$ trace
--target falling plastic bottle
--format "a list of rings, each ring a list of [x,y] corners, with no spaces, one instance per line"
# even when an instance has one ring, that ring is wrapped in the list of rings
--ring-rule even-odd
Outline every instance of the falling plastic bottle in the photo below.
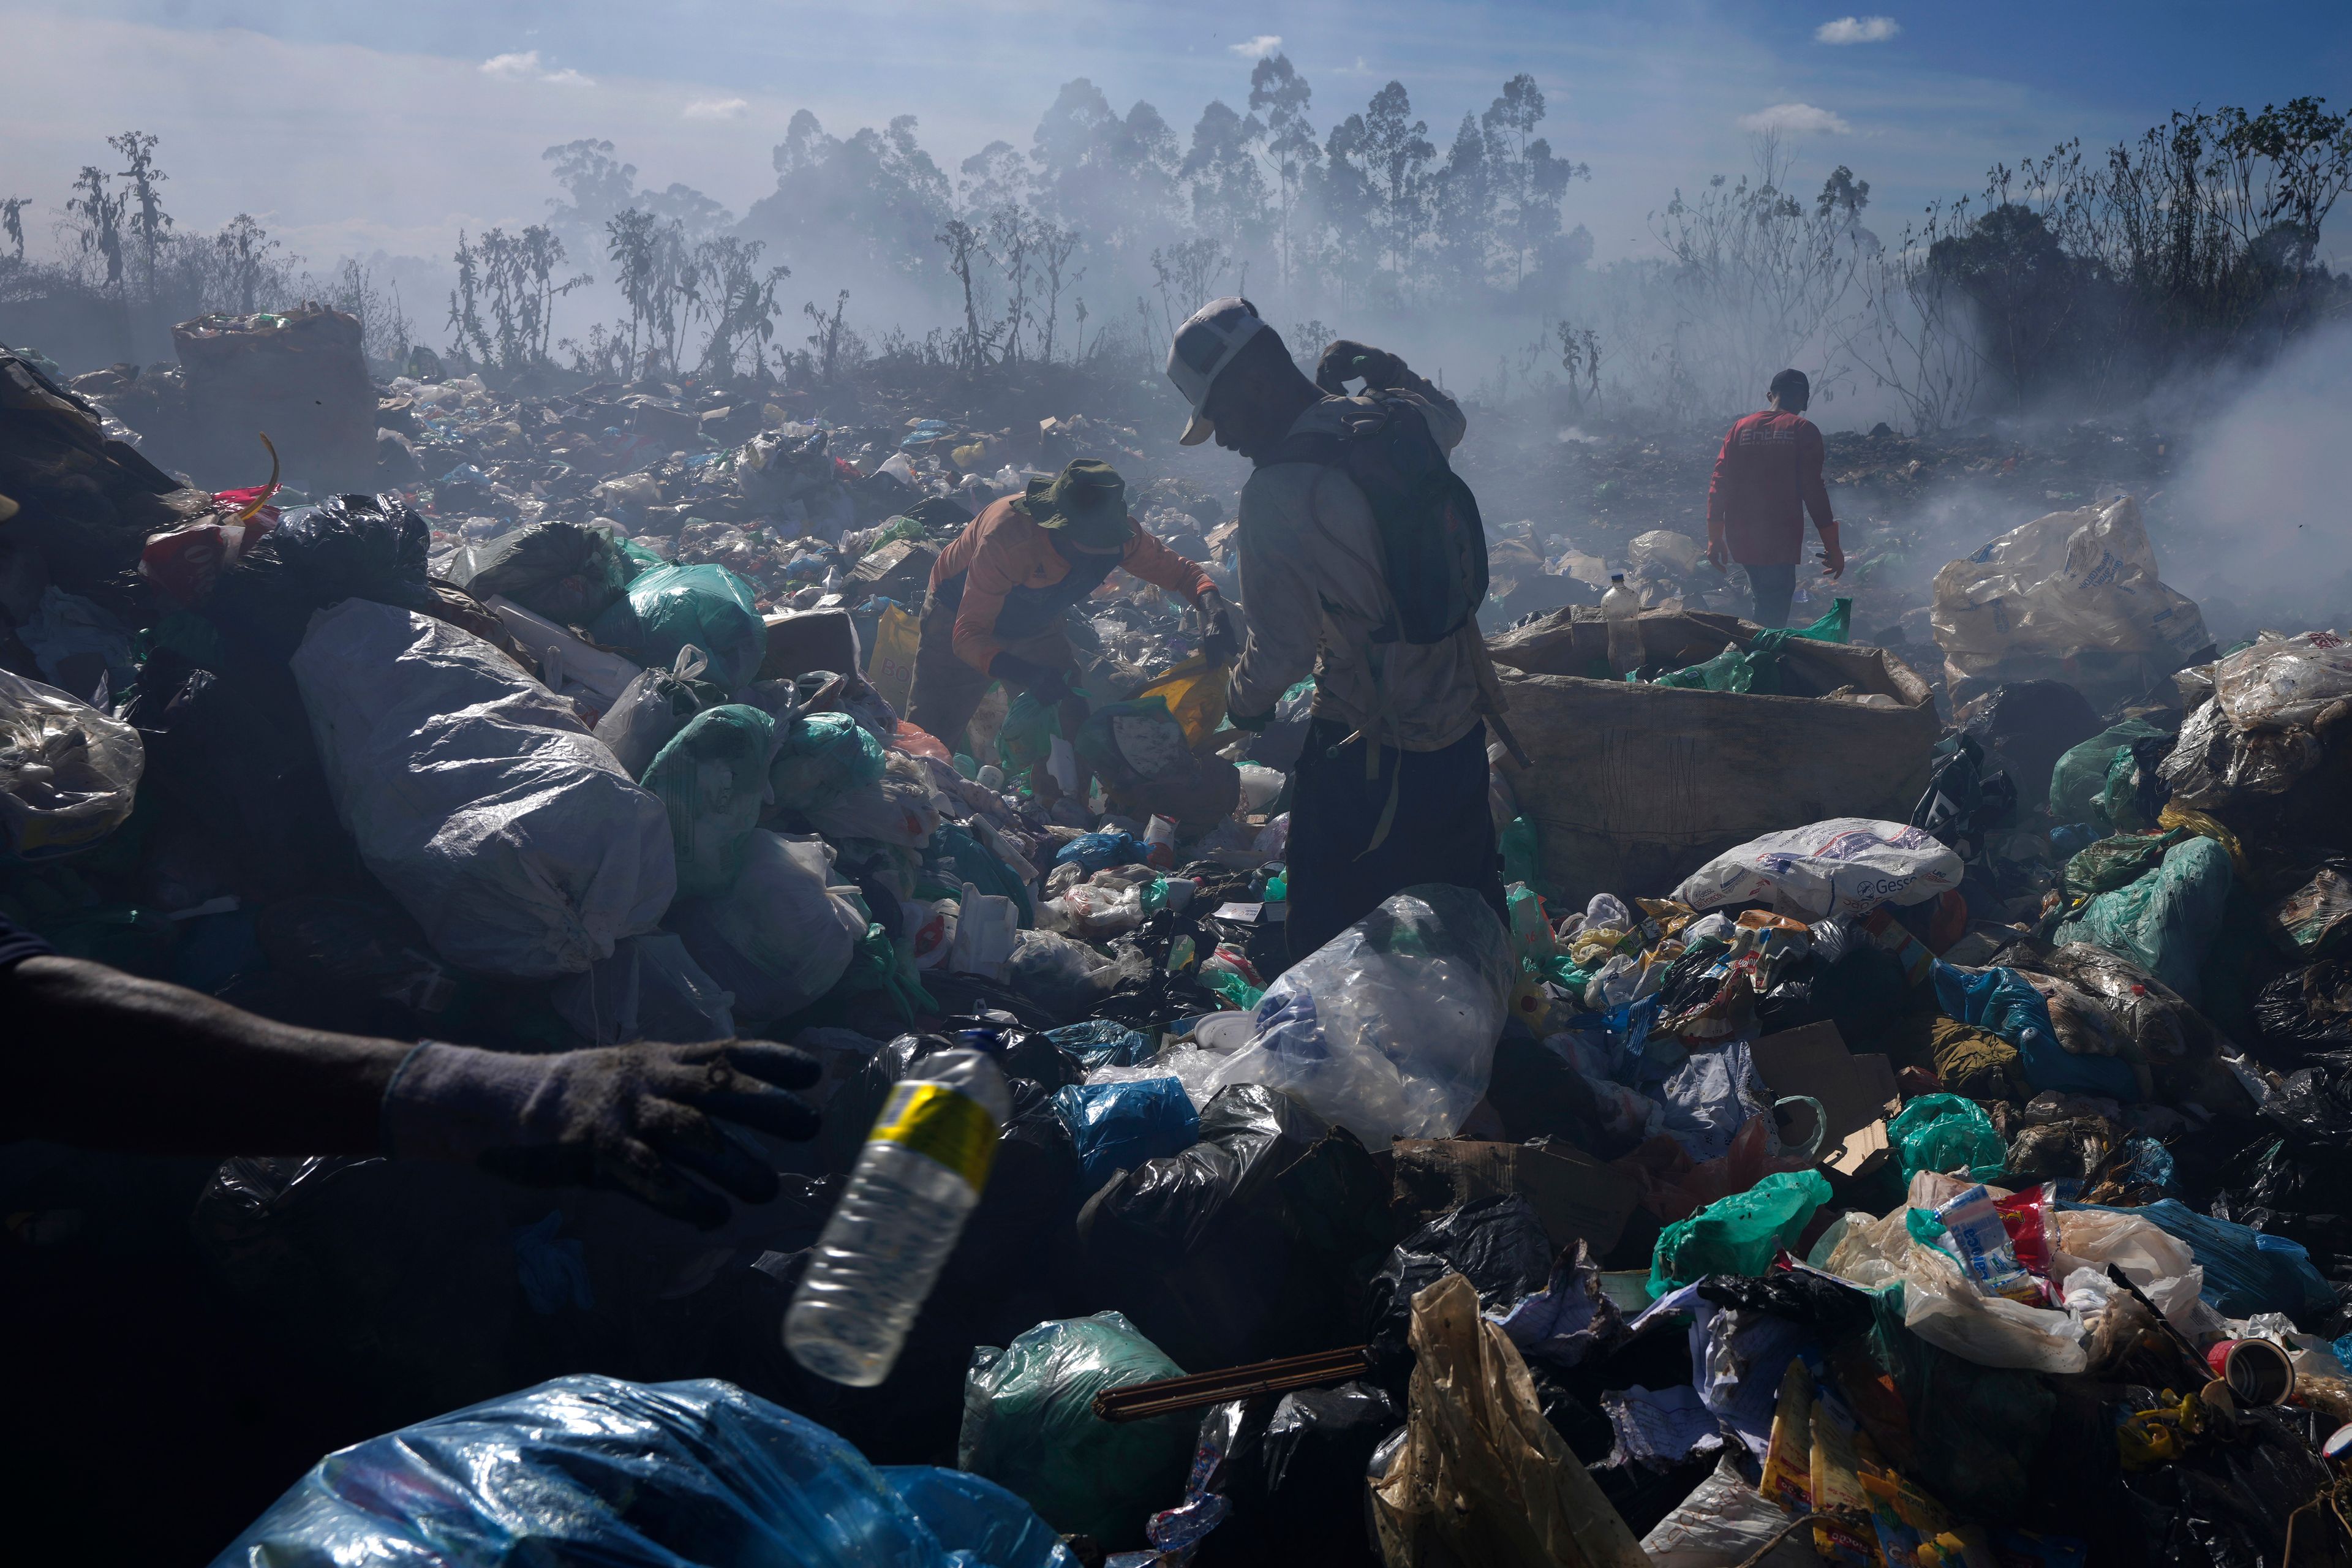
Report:
[[[923,1077],[896,1083],[875,1123],[850,1181],[816,1245],[816,1254],[782,1321],[782,1341],[796,1361],[814,1373],[849,1386],[873,1386],[886,1380],[984,1186],[1002,1124],[1011,1111],[1009,1089],[994,1060],[977,1049],[939,1052],[919,1065]]]
[[[1639,595],[1626,584],[1624,573],[1612,574],[1611,586],[1602,597],[1601,608],[1608,628],[1609,658],[1612,668],[1621,679],[1640,668],[1645,658],[1637,619],[1643,606]]]

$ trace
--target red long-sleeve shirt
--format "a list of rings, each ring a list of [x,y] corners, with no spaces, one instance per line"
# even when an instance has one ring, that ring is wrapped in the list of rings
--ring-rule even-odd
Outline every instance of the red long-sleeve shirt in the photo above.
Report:
[[[1742,564],[1772,565],[1796,564],[1802,560],[1804,511],[1809,508],[1818,531],[1837,526],[1823,476],[1825,447],[1820,429],[1800,415],[1767,409],[1740,418],[1728,430],[1713,472],[1708,499],[1708,532],[1727,538],[1733,561]]]

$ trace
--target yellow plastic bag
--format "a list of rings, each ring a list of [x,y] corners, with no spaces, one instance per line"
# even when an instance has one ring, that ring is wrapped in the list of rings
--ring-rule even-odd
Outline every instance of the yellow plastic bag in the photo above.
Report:
[[[866,679],[894,709],[903,712],[908,705],[920,636],[919,622],[915,615],[894,605],[884,611],[877,627],[875,645]]]
[[[1223,724],[1226,716],[1229,670],[1225,665],[1212,663],[1204,654],[1196,654],[1169,669],[1137,695],[1136,700],[1160,696],[1183,730],[1188,746],[1197,749]]]

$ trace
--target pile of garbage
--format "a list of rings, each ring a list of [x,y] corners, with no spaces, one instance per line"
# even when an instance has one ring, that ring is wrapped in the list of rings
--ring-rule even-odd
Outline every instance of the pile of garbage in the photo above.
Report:
[[[2096,703],[2059,674],[1986,663],[1948,725],[1918,674],[1850,636],[1850,605],[1794,634],[1693,609],[1651,609],[1626,627],[1568,605],[1493,641],[1519,752],[1497,742],[1490,796],[1508,896],[1412,886],[1312,953],[1286,949],[1288,796],[1313,691],[1302,682],[1263,732],[1234,729],[1195,632],[1155,589],[1105,593],[1073,620],[1094,716],[1076,735],[1031,700],[993,699],[963,738],[929,736],[903,719],[913,614],[939,545],[999,483],[957,429],[861,433],[585,392],[529,429],[467,377],[402,388],[435,483],[320,500],[183,486],[105,430],[95,409],[20,357],[0,355],[0,546],[41,584],[0,654],[0,907],[60,947],[312,1026],[541,1051],[629,1039],[784,1038],[824,1061],[817,1141],[751,1140],[783,1193],[694,1233],[606,1192],[536,1193],[470,1170],[368,1159],[235,1158],[213,1175],[194,1223],[224,1290],[413,1414],[415,1425],[326,1458],[219,1561],[503,1561],[520,1550],[603,1561],[1035,1565],[1360,1561],[1727,1568],[2141,1561],[2221,1568],[2347,1550],[2335,1509],[2352,1426],[2352,1238],[2338,1202],[2352,1140],[2351,649],[2324,630],[2219,650],[2120,648]],[[821,1375],[785,1342],[869,1138],[933,1158],[961,1206],[929,1288],[866,1375]],[[1146,524],[1214,555],[1224,530],[1205,496],[1139,486]],[[908,1117],[976,1071],[991,1086],[919,1139]]]

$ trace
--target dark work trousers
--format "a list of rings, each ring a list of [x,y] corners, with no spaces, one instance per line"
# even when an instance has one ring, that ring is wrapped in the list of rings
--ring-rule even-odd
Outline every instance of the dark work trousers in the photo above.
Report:
[[[1797,568],[1794,564],[1766,565],[1741,563],[1748,576],[1754,605],[1753,622],[1769,629],[1787,626],[1794,592]]]
[[[1476,890],[1507,920],[1497,843],[1489,810],[1486,728],[1482,722],[1449,747],[1424,752],[1382,748],[1378,778],[1366,778],[1364,740],[1328,754],[1350,731],[1339,722],[1318,718],[1311,723],[1295,775],[1286,853],[1289,910],[1285,944],[1294,963],[1329,941],[1397,891],[1422,883],[1449,883]],[[1367,853],[1394,784],[1398,795],[1395,812],[1385,841]]]

